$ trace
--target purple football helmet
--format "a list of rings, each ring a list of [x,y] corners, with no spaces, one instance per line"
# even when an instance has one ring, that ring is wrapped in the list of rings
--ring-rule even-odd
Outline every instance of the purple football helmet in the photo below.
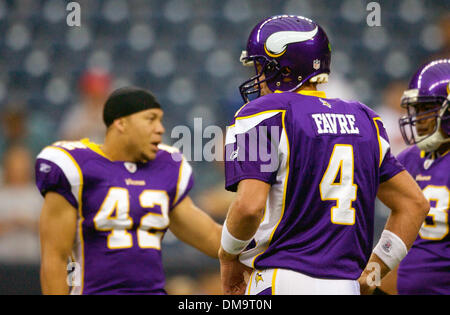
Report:
[[[254,27],[249,36],[246,50],[242,52],[240,61],[247,66],[255,65],[256,75],[244,82],[239,88],[241,94],[245,102],[249,102],[249,96],[257,93],[257,97],[261,96],[261,83],[266,82],[269,89],[273,92],[277,90],[284,91],[294,91],[307,82],[326,83],[330,72],[331,48],[326,34],[320,26],[311,20],[301,16],[285,15],[280,15],[263,20]],[[265,78],[260,78],[264,74]]]
[[[449,107],[450,99],[450,59],[443,59],[430,62],[420,67],[410,82],[409,89],[405,91],[401,100],[401,106],[407,109],[407,115],[399,119],[400,128],[403,138],[408,145],[416,144],[422,150],[429,152],[436,150],[441,144],[450,140],[450,111]],[[422,124],[430,118],[435,118],[434,130],[425,134],[420,134],[418,126]]]

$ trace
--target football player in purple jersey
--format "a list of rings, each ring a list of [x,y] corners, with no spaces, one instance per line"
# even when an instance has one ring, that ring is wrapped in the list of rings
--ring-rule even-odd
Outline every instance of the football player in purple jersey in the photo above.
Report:
[[[239,86],[246,104],[236,113],[233,123],[227,128],[225,151],[225,166],[226,188],[237,193],[230,207],[222,232],[220,257],[223,291],[228,294],[356,294],[373,292],[375,285],[369,280],[375,262],[381,278],[398,264],[410,248],[429,209],[429,205],[418,186],[390,152],[389,141],[381,119],[375,112],[359,102],[327,97],[324,92],[317,91],[317,84],[326,82],[330,71],[331,48],[325,32],[318,24],[302,16],[281,15],[266,19],[257,24],[251,33],[241,59],[244,65],[254,66],[257,74]],[[373,251],[374,207],[377,195],[392,211],[379,243]],[[243,275],[245,270],[252,271],[247,284]]]
[[[419,232],[418,236],[408,254],[396,270],[388,274],[382,283],[381,292],[392,294],[450,294],[450,240],[449,221],[450,193],[450,59],[443,59],[430,62],[420,67],[411,80],[409,87],[404,93],[401,106],[407,108],[407,115],[400,119],[400,127],[406,143],[412,146],[400,153],[398,159],[413,176],[430,203],[431,209]]]
[[[71,285],[71,294],[165,294],[165,280],[161,256],[161,241],[168,228],[181,240],[212,257],[216,257],[220,246],[221,227],[208,215],[196,207],[188,195],[193,185],[192,168],[178,150],[161,144],[164,128],[162,123],[163,111],[151,93],[139,88],[127,87],[114,91],[105,104],[103,117],[107,128],[104,144],[100,145],[91,142],[87,139],[73,142],[58,142],[43,149],[36,159],[36,179],[38,188],[45,198],[40,221],[41,253],[41,285],[44,294],[67,294]],[[73,277],[67,277],[67,269],[75,269]],[[72,257],[73,261],[68,267],[68,257]]]

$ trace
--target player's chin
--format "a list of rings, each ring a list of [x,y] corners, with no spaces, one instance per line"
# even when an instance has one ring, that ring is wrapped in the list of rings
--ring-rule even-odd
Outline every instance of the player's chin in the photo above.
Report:
[[[418,128],[417,130],[417,134],[421,137],[429,135],[429,134],[433,131],[426,128]]]
[[[147,161],[153,160],[155,159],[158,152],[158,148],[154,148],[152,147],[145,151],[144,153],[143,151],[143,155]]]

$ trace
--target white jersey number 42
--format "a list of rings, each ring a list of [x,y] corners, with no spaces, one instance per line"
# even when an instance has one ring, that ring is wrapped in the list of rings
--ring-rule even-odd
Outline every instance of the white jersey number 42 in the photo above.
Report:
[[[128,190],[124,188],[112,187],[110,189],[93,221],[96,229],[100,231],[110,231],[107,237],[107,247],[110,249],[118,249],[129,248],[133,246],[132,235],[127,231],[133,227],[133,220],[129,215],[130,207]],[[161,214],[150,212],[142,217],[137,232],[137,240],[140,248],[149,248],[160,249],[161,245],[161,240],[165,230],[169,224],[169,199],[167,192],[159,190],[144,190],[139,197],[140,206],[144,208],[153,208],[158,205],[161,210]]]

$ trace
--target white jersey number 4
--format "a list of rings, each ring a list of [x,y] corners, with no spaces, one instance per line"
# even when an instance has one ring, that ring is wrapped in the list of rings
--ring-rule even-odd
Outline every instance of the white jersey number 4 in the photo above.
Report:
[[[356,200],[357,196],[357,185],[353,183],[354,177],[354,162],[353,147],[350,145],[340,144],[336,144],[331,155],[328,166],[322,178],[320,185],[320,193],[322,201],[335,200],[337,205],[331,208],[331,221],[333,224],[346,225],[355,225],[355,210],[352,206],[352,202]],[[341,175],[337,181],[339,173]]]

